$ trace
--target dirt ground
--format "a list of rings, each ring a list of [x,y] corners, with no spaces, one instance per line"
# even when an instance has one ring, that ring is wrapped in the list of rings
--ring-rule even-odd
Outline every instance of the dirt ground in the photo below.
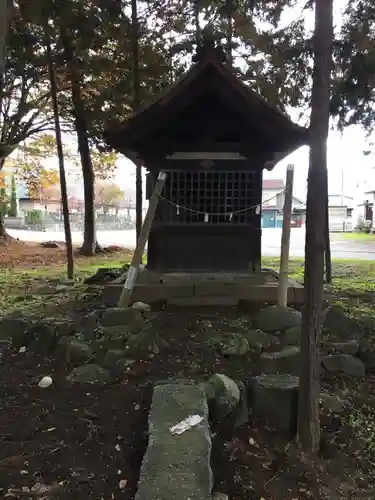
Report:
[[[0,268],[11,269],[22,267],[22,269],[59,264],[64,264],[66,261],[66,252],[65,243],[58,242],[58,248],[45,248],[39,243],[35,243],[23,242],[12,238],[4,244],[4,240],[0,240]],[[79,249],[78,247],[74,249],[75,260],[81,262],[88,259],[79,254]],[[120,251],[124,254],[124,250],[119,247],[110,246],[106,250],[107,253],[115,253]],[[131,250],[128,254],[131,255]]]
[[[155,313],[154,328],[170,344],[167,350],[139,359],[118,384],[106,387],[70,385],[65,380],[66,370],[56,361],[30,353],[17,353],[3,346],[0,359],[0,493],[3,498],[118,499],[131,500],[134,496],[140,467],[147,442],[147,415],[154,381],[170,376],[202,379],[214,371],[245,380],[255,373],[251,358],[228,359],[216,356],[213,350],[204,348],[202,342],[207,334],[207,321],[215,328],[246,321],[244,315],[235,310],[189,312],[176,311]],[[361,432],[374,421],[370,412],[367,420],[354,425],[352,419],[365,405],[370,405],[375,393],[375,377],[369,377],[359,382],[341,377],[323,378],[323,386],[333,394],[340,390],[347,390],[352,410],[340,415],[322,414],[323,435],[321,456],[312,462],[302,457],[294,443],[278,436],[255,419],[235,430],[227,430],[214,440],[212,461],[215,479],[215,490],[228,494],[230,500],[242,500],[373,499],[374,473],[371,438],[375,442],[375,434]],[[55,383],[47,389],[38,388],[38,380],[49,374]],[[50,493],[44,493],[47,487],[51,488]]]

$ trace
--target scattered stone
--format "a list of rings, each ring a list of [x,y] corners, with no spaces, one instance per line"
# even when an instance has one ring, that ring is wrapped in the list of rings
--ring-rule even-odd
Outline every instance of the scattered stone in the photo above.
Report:
[[[79,325],[79,330],[83,335],[85,340],[94,340],[96,336],[96,331],[99,325],[101,311],[96,310],[87,314]]]
[[[90,285],[107,283],[112,281],[118,278],[124,274],[123,268],[98,268],[97,272],[92,276],[85,279],[84,283]]]
[[[120,325],[118,326],[114,326],[102,327],[102,331],[104,336],[110,338],[117,337],[121,337],[125,339],[129,338],[133,333],[131,328],[130,328],[126,326]]]
[[[133,353],[149,353],[158,354],[162,351],[169,348],[168,342],[164,339],[156,332],[151,329],[152,328],[148,328],[139,333],[131,335],[128,340],[125,347],[128,352]]]
[[[120,350],[125,350],[126,343],[129,338],[132,334],[123,332],[117,335],[107,335],[106,333],[101,337],[95,340],[92,345],[96,354],[101,358],[103,358],[107,352],[111,349]]]
[[[159,385],[154,388],[152,403],[149,415],[149,438],[147,451],[143,459],[135,500],[147,500],[151,499],[166,500],[177,499],[208,500],[212,499],[213,476],[210,463],[211,445],[211,433],[208,421],[208,410],[204,390],[195,384],[186,384],[176,383]],[[200,423],[179,435],[170,432],[170,428],[192,415],[198,415],[203,419]]]
[[[66,363],[71,364],[80,364],[85,362],[91,359],[94,355],[94,351],[92,347],[88,344],[74,339],[70,339],[66,337],[60,339],[58,344],[57,351],[58,355],[64,359]]]
[[[107,327],[118,326],[125,326],[132,327],[136,325],[137,323],[141,323],[143,318],[140,310],[132,308],[126,308],[122,309],[118,308],[108,308],[103,312],[101,321],[103,326]]]
[[[219,492],[215,492],[213,495],[213,500],[229,500],[229,496],[224,493]]]
[[[277,306],[270,306],[260,311],[256,320],[259,329],[267,333],[273,333],[286,331],[287,329],[301,325],[302,314],[298,311],[292,308],[287,307],[285,308]]]
[[[332,342],[325,344],[325,347],[334,351],[340,352],[340,353],[352,355],[354,356],[358,354],[360,346],[358,341],[356,340],[348,340],[350,341],[336,342]]]
[[[149,312],[151,311],[151,307],[149,304],[142,302],[135,302],[134,304],[133,302],[132,308],[137,309],[142,312],[145,313],[145,312]]]
[[[357,334],[361,333],[361,327],[360,323],[356,320],[348,316],[345,311],[341,306],[336,305],[330,307],[324,312],[323,319],[323,327],[328,333],[341,339],[344,338],[351,338]]]
[[[299,378],[286,374],[271,374],[255,377],[251,388],[252,392],[252,405],[255,415],[263,419],[272,427],[276,430],[282,433],[294,433],[296,430],[298,406],[298,396]]]
[[[300,344],[301,338],[301,328],[300,326],[296,326],[290,328],[286,330],[282,338],[284,345],[288,345],[297,346]]]
[[[51,377],[49,376],[45,376],[39,381],[38,386],[41,388],[46,388],[50,387],[53,383],[53,381]]]
[[[38,323],[28,328],[25,334],[24,339],[24,345],[30,349],[38,352],[47,353],[54,351],[57,345],[58,341],[58,335],[56,330],[53,325],[41,323]]]
[[[267,349],[271,347],[271,346],[276,347],[280,343],[277,337],[266,333],[259,329],[255,330],[251,330],[245,333],[244,334],[248,342],[250,349],[254,349],[258,350]]]
[[[338,397],[337,395],[332,395],[324,393],[320,393],[320,400],[321,408],[326,412],[338,413],[338,414],[342,413],[345,408],[346,404],[346,402]]]
[[[323,366],[327,371],[335,373],[344,373],[351,376],[356,377],[363,377],[366,373],[366,369],[364,363],[360,359],[350,355],[346,354],[330,354],[332,355],[322,356],[322,362]]]
[[[96,364],[87,364],[75,368],[68,374],[67,379],[68,381],[78,383],[106,383],[111,380],[111,376],[110,372],[106,369]]]
[[[41,242],[40,245],[41,246],[45,248],[60,248],[60,245],[55,241],[49,241],[45,242]]]
[[[240,334],[234,334],[228,341],[228,342],[221,347],[221,351],[224,356],[240,356],[244,355],[248,353],[250,349],[249,344],[247,339],[244,335]]]
[[[232,415],[231,415],[229,424],[234,429],[241,426],[245,424],[249,421],[249,410],[247,394],[247,389],[245,385],[242,381],[235,381],[240,391],[240,400],[238,405],[235,409]]]
[[[259,368],[261,372],[267,374],[278,373],[294,375],[299,375],[300,369],[300,349],[295,346],[288,346],[277,352],[262,353],[259,359]]]
[[[213,374],[206,383],[202,384],[202,386],[205,391],[207,399],[209,403],[211,420],[215,424],[219,424],[225,420],[230,414],[232,414],[239,405],[241,396],[240,390],[237,384],[231,379],[225,375],[221,374]]]
[[[367,346],[368,347],[361,347],[361,348],[359,352],[359,357],[364,364],[365,364],[366,372],[370,374],[375,373],[375,353],[371,348]]]
[[[117,362],[125,357],[125,350],[117,349],[110,349],[106,354],[103,360],[103,363],[107,368],[112,369],[116,366]]]
[[[30,322],[25,320],[11,317],[0,319],[0,340],[12,341],[12,346],[18,349],[25,345],[25,335],[27,331],[30,327]]]
[[[113,370],[116,375],[120,376],[130,371],[132,367],[136,361],[133,359],[122,358],[117,361],[115,365]]]

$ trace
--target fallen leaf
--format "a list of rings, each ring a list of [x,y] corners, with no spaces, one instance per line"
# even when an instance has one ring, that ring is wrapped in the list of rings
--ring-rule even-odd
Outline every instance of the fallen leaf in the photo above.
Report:
[[[3,468],[15,468],[22,467],[24,464],[24,458],[21,456],[9,456],[11,457],[7,457],[0,461],[0,469]]]

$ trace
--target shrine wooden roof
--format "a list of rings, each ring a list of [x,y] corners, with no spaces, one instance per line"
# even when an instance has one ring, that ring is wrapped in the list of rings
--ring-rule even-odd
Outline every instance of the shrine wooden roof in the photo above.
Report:
[[[104,138],[109,145],[118,151],[126,155],[130,153],[139,153],[140,144],[145,144],[151,136],[161,130],[165,130],[179,112],[193,105],[198,96],[209,90],[218,93],[226,104],[231,107],[237,115],[269,141],[269,153],[266,168],[272,168],[276,163],[299,147],[308,143],[308,129],[294,123],[278,109],[270,105],[242,82],[235,74],[233,70],[229,65],[224,63],[219,51],[212,47],[203,53],[200,59],[184,76],[160,95],[149,105],[142,108],[123,122],[114,124],[104,132]],[[249,136],[251,132],[249,127],[249,132],[245,131]]]

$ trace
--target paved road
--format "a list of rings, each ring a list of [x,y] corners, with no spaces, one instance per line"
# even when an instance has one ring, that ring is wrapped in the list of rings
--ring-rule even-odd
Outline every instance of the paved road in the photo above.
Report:
[[[342,259],[350,259],[375,260],[375,242],[365,242],[349,240],[344,240],[341,233],[332,233],[331,238],[331,249],[333,258]],[[135,248],[136,240],[135,230],[124,230],[120,231],[98,231],[98,242],[104,246],[111,245],[118,245],[130,248]],[[279,255],[280,251],[281,233],[281,229],[263,229],[262,236],[262,255],[271,257]],[[24,241],[42,242],[50,240],[63,241],[65,235],[61,232],[39,232],[16,230],[8,230],[12,236]],[[290,257],[304,257],[305,234],[304,229],[297,228],[293,228],[291,234]],[[74,231],[72,235],[74,244],[78,245],[82,243],[82,234]]]

